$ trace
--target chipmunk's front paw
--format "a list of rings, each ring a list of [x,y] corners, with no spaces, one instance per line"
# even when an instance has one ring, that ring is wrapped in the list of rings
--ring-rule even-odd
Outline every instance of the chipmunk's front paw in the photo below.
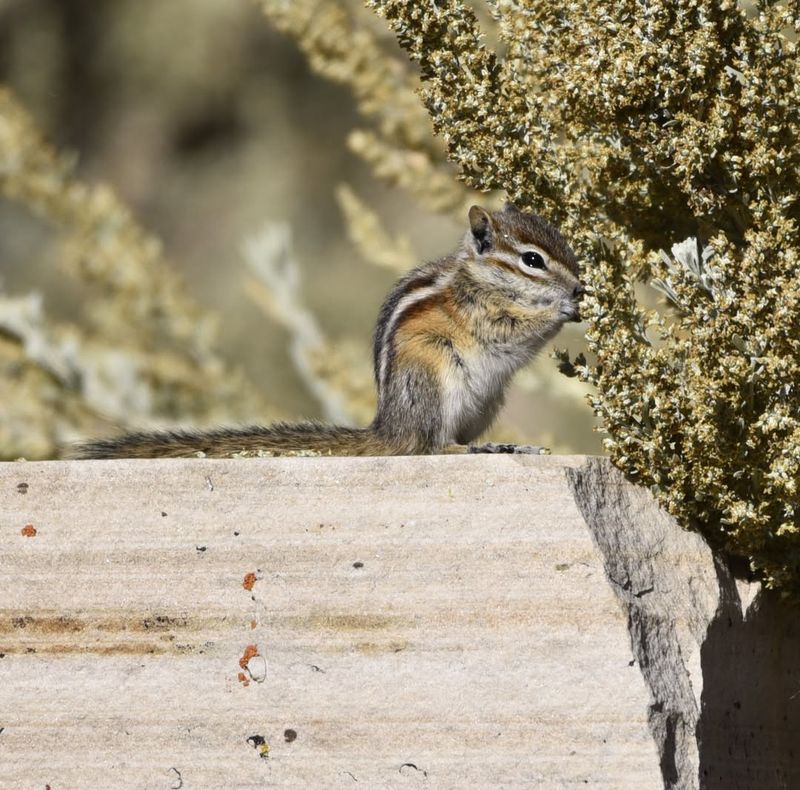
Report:
[[[486,453],[519,454],[546,455],[550,453],[549,448],[527,445],[488,443],[480,445],[469,445],[469,453]]]

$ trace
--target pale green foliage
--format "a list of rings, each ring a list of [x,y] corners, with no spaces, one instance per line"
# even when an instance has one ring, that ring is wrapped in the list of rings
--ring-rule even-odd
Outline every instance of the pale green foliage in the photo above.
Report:
[[[704,0],[543,3],[538,0],[496,0],[491,3],[506,52],[502,60],[485,46],[474,13],[459,0],[416,3],[399,0],[373,0],[370,4],[389,21],[401,44],[421,67],[424,101],[466,183],[476,189],[505,190],[513,201],[556,220],[584,257],[590,296],[584,310],[595,366],[578,361],[577,371],[597,388],[591,401],[608,434],[607,449],[618,466],[653,490],[663,504],[685,524],[702,529],[713,544],[748,557],[770,586],[800,589],[800,303],[800,237],[798,233],[800,178],[800,90],[795,39],[799,23],[797,3],[761,3],[750,16],[731,0]],[[667,318],[643,310],[636,300],[631,281],[637,276],[651,281],[667,294],[673,309]],[[562,355],[564,370],[577,369]]]

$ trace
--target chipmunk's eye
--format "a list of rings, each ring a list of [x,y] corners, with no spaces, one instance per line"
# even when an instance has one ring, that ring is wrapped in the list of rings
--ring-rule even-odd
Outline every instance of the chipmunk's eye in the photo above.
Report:
[[[547,268],[546,263],[543,256],[539,252],[533,251],[527,251],[521,254],[521,261],[527,268],[546,270]]]

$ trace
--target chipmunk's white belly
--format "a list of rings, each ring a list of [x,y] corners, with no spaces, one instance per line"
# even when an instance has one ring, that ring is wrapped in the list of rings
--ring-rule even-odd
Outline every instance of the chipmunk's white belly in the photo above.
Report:
[[[463,367],[451,367],[446,373],[443,389],[445,393],[443,423],[448,443],[468,444],[485,432],[494,420],[503,403],[505,390],[511,376],[528,361],[530,355],[523,350],[511,348],[489,354],[485,351],[462,354]]]

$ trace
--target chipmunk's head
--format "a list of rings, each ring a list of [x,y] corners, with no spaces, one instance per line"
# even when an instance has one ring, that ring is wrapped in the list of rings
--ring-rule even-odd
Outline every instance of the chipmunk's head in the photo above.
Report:
[[[490,212],[476,205],[472,206],[469,212],[470,229],[464,242],[473,262],[471,274],[498,289],[516,303],[545,316],[557,326],[569,321],[580,321],[579,304],[585,290],[579,279],[578,259],[559,230],[537,215],[521,211],[509,203],[502,211]]]

